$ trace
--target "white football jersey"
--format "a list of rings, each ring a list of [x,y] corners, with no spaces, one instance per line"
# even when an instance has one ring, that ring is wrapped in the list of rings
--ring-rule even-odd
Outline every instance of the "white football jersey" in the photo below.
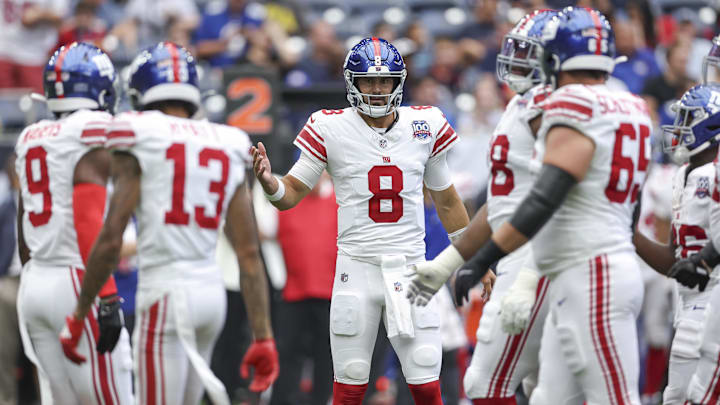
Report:
[[[507,106],[493,134],[489,150],[488,162],[490,166],[490,176],[487,189],[487,196],[488,222],[493,230],[497,230],[502,223],[508,221],[521,201],[525,198],[533,184],[535,170],[530,167],[539,163],[533,159],[534,151],[535,137],[528,122],[541,113],[541,109],[536,106],[549,95],[549,88],[542,85],[533,88],[523,95],[517,95],[513,97]]]
[[[116,116],[108,132],[106,145],[114,151],[126,151],[135,156],[142,171],[140,204],[136,209],[139,267],[141,271],[164,267],[173,268],[194,266],[198,268],[215,265],[215,251],[218,229],[229,203],[237,188],[244,180],[250,144],[248,136],[242,131],[236,128],[208,122],[174,117],[156,111],[124,113]]]
[[[17,156],[15,172],[19,175],[24,213],[22,220],[24,238],[33,260],[52,265],[65,265],[83,268],[74,224],[73,203],[73,178],[76,164],[87,152],[96,147],[102,147],[105,140],[105,131],[112,118],[108,113],[97,111],[81,110],[57,120],[43,120],[26,128],[19,136],[15,151]]]
[[[711,197],[712,190],[711,186],[714,180],[715,171],[713,162],[697,167],[687,174],[688,164],[681,166],[677,171],[673,179],[672,218],[672,241],[675,248],[675,258],[686,258],[699,251],[709,242],[710,228],[710,210],[713,203]],[[699,290],[686,288],[678,283],[677,287],[681,295],[698,294]],[[719,271],[714,271],[710,274],[712,279],[706,291],[710,291],[717,283],[720,276]]]
[[[536,146],[539,160],[543,158],[545,151],[546,135],[553,126],[567,126],[575,129],[591,139],[595,145],[594,155],[584,179],[571,189],[562,205],[533,240],[533,249],[538,266],[542,272],[555,272],[579,265],[585,265],[588,259],[602,253],[611,253],[621,251],[633,251],[631,228],[633,210],[640,188],[644,182],[651,154],[650,135],[652,126],[646,103],[640,98],[628,92],[611,90],[605,85],[573,85],[564,86],[552,93],[542,105],[544,112]]]
[[[295,141],[295,145],[325,167],[333,180],[338,206],[338,248],[340,253],[357,257],[378,257],[382,255],[405,255],[410,262],[423,260],[425,251],[424,236],[423,179],[426,165],[431,158],[445,153],[457,143],[457,135],[439,108],[428,106],[398,107],[398,119],[388,132],[381,135],[366,124],[354,109],[322,110],[313,113]]]

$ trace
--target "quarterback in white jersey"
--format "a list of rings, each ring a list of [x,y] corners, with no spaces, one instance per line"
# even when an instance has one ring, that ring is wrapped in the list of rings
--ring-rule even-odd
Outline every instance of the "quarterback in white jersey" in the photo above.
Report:
[[[88,254],[102,224],[110,157],[103,148],[106,128],[113,116],[103,110],[112,110],[115,98],[113,83],[116,75],[107,55],[92,45],[76,43],[59,49],[48,63],[43,74],[48,105],[59,119],[41,121],[26,128],[18,138],[16,167],[22,190],[18,213],[18,237],[23,267],[18,298],[19,325],[25,352],[38,369],[43,403],[70,404],[131,404],[132,398],[129,337],[122,324],[114,280],[110,278],[99,294],[110,310],[103,316],[94,305],[86,319],[77,323],[76,350],[69,359],[64,356],[56,338],[66,324],[65,317],[76,304]],[[102,321],[115,320],[115,325],[98,325],[99,316]],[[103,327],[106,339],[101,343],[100,334]]]
[[[441,401],[438,379],[442,354],[439,316],[434,300],[426,308],[412,308],[404,296],[409,283],[405,273],[406,263],[417,263],[424,259],[423,183],[429,189],[443,224],[452,237],[468,224],[467,214],[450,180],[445,155],[457,142],[457,136],[439,109],[430,106],[399,107],[406,70],[400,54],[386,40],[367,37],[350,50],[345,63],[345,75],[349,101],[353,107],[340,110],[322,110],[312,114],[294,142],[302,151],[300,159],[285,177],[278,179],[270,175],[270,164],[263,145],[253,148],[255,173],[270,201],[279,209],[289,209],[300,201],[314,186],[323,170],[327,170],[333,180],[338,206],[338,257],[331,304],[331,347],[335,377],[333,402],[346,405],[361,404],[368,381],[372,352],[380,319],[384,319],[390,341],[398,355],[405,378],[416,403],[422,405],[440,405]]]
[[[264,270],[259,258],[258,245],[245,177],[249,145],[248,135],[238,129],[208,122],[187,119],[198,109],[200,98],[194,59],[185,49],[171,43],[163,42],[142,52],[131,65],[130,91],[135,107],[144,111],[117,115],[108,130],[106,146],[113,151],[113,174],[115,188],[106,221],[88,263],[88,269],[75,317],[81,319],[87,309],[88,299],[117,263],[122,234],[133,211],[137,215],[139,271],[136,305],[136,326],[133,336],[135,384],[139,404],[197,404],[205,391],[215,404],[230,404],[225,387],[210,370],[208,363],[225,318],[226,296],[214,252],[222,218],[228,216],[225,230],[237,253],[242,274],[241,283],[255,339],[243,361],[243,368],[256,365],[255,378],[250,387],[254,391],[264,391],[277,376],[277,356],[269,320],[267,292]]]
[[[542,33],[543,77],[558,88],[543,102],[542,124],[538,132],[537,158],[542,160],[542,166],[531,190],[510,219],[495,231],[489,241],[458,272],[456,284],[465,290],[455,293],[461,295],[496,261],[519,248],[531,238],[534,258],[539,271],[550,278],[549,309],[542,336],[538,384],[529,400],[532,405],[574,403],[639,405],[637,336],[635,323],[642,301],[642,280],[633,251],[631,228],[633,208],[645,176],[650,154],[650,120],[645,103],[633,94],[608,90],[605,82],[615,63],[615,50],[613,32],[605,17],[595,10],[567,7],[546,25]],[[467,278],[474,282],[459,282]]]

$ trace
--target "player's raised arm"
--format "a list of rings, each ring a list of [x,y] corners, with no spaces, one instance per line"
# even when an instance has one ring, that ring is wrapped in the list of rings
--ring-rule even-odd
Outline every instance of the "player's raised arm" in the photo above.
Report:
[[[270,162],[267,153],[266,149],[262,142],[259,142],[257,147],[251,147],[251,153],[253,157],[253,172],[260,183],[269,201],[277,208],[281,210],[290,209],[299,203],[312,189],[290,174],[281,178],[277,178],[272,175]]]
[[[236,191],[228,206],[227,221],[225,232],[237,255],[240,271],[240,281],[242,293],[254,338],[253,343],[244,356],[240,371],[245,379],[248,375],[248,367],[252,365],[255,369],[255,375],[249,389],[258,392],[266,390],[278,376],[279,369],[278,358],[270,321],[268,290],[265,270],[260,257],[260,249],[254,217],[251,206],[247,184],[243,183]]]
[[[632,240],[638,255],[654,270],[663,275],[668,275],[669,270],[675,262],[675,247],[671,244],[664,244],[656,242],[648,238],[640,232],[635,230]]]
[[[136,158],[128,153],[114,152],[112,160],[112,174],[114,181],[114,189],[105,222],[102,228],[88,259],[86,272],[83,282],[78,304],[73,315],[76,320],[84,319],[91,307],[94,298],[98,293],[105,282],[117,266],[122,245],[122,235],[135,208],[139,202],[141,169]]]

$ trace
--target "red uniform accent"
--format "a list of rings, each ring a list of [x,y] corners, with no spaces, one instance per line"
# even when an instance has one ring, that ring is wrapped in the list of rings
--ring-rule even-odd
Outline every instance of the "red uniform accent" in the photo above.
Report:
[[[91,250],[103,225],[103,216],[106,198],[106,188],[100,185],[91,183],[82,183],[74,186],[73,191],[73,212],[74,224],[76,231],[78,245],[83,262],[86,265]],[[118,293],[114,279],[111,275],[99,292],[99,297],[104,297]]]
[[[601,46],[600,46],[602,38],[602,28],[600,20],[596,11],[590,8],[586,8],[589,12],[595,25],[596,31],[596,47],[595,54],[600,56],[601,52]]]
[[[179,70],[179,53],[177,48],[175,44],[170,42],[165,42],[166,45],[169,51],[172,60],[174,83],[180,83]]]
[[[662,387],[665,371],[667,370],[668,352],[667,348],[663,348],[649,347],[647,355],[645,369],[646,376],[643,394],[652,394],[660,392]]]
[[[337,248],[336,244],[337,228],[337,206],[333,192],[326,195],[312,192],[293,209],[279,212],[277,238],[282,249],[287,271],[287,281],[283,293],[284,300],[288,302],[294,302],[306,299],[316,298],[330,300],[335,270]]]
[[[357,385],[341,384],[343,383],[334,382],[333,391],[333,405],[361,405],[368,384]]]
[[[298,138],[302,140],[316,152],[320,155],[323,161],[327,161],[327,152],[325,147],[319,142],[307,131],[304,129],[299,133]]]
[[[372,41],[374,46],[374,52],[375,56],[381,56],[380,44],[378,38],[376,37],[372,37]]]
[[[557,100],[543,107],[547,111],[557,109],[564,109],[569,110],[580,113],[587,116],[588,119],[592,117],[593,109],[586,106],[579,104],[573,102],[568,100]]]
[[[261,392],[266,390],[277,379],[279,372],[279,365],[278,354],[273,337],[254,341],[246,352],[241,364],[241,375],[244,379],[249,377],[249,367],[253,366],[255,370],[254,377],[249,387],[252,392]]]
[[[610,293],[609,289],[610,279],[605,256],[597,256],[594,261],[590,260],[591,268],[591,277],[590,284],[591,288],[590,301],[590,327],[596,354],[606,376],[605,381],[609,394],[614,396],[617,405],[623,405],[630,402],[627,392],[625,379],[622,369],[619,365],[619,359],[616,352],[614,341],[607,316],[607,309]]]
[[[447,148],[457,140],[457,136],[453,128],[449,127],[445,134],[439,139],[435,143],[433,153],[432,151],[431,156],[435,156],[437,155]]]
[[[408,384],[412,396],[416,405],[443,405],[439,381],[436,380],[431,382],[423,384]]]
[[[56,61],[54,69],[56,76],[55,83],[62,82],[61,78],[62,70],[62,65],[65,57],[70,48],[69,46],[63,49],[59,54]],[[59,98],[64,98],[64,93],[55,95]]]

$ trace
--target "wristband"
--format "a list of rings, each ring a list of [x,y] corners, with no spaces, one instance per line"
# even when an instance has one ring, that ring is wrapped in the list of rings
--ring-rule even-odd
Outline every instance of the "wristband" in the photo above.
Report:
[[[498,261],[507,255],[507,253],[503,252],[495,242],[491,238],[471,259],[467,261],[466,266],[472,269],[488,270],[492,264]]]
[[[270,195],[266,193],[264,193],[267,200],[271,202],[275,202],[280,200],[284,197],[285,193],[285,187],[284,183],[281,179],[277,178],[279,185],[278,189],[274,194]]]
[[[463,228],[457,230],[453,232],[448,234],[448,236],[451,242],[454,242],[458,240],[462,235],[466,229],[468,227],[461,227]]]

